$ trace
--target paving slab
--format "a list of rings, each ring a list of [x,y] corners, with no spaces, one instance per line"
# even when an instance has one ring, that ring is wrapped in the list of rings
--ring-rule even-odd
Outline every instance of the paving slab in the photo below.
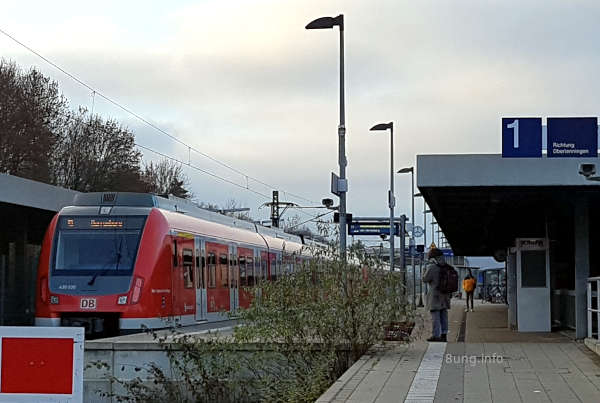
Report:
[[[444,357],[435,395],[435,402],[462,402],[464,394],[464,371],[463,366],[465,354],[465,347],[464,343],[448,343],[446,347],[445,357]]]
[[[360,360],[317,401],[322,402],[375,402],[380,403],[403,402],[455,402],[492,403],[567,402],[600,403],[600,358],[582,343],[573,341],[568,335],[551,333],[519,333],[500,326],[506,326],[506,306],[476,303],[475,312],[465,313],[461,304],[454,304],[449,314],[449,343],[428,343],[424,341],[431,329],[426,311],[423,335],[421,339],[407,346],[383,349]],[[460,326],[466,317],[464,343],[460,341]]]

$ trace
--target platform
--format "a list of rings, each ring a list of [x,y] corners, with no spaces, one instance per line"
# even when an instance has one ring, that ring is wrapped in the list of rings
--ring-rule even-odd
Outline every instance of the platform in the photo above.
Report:
[[[600,394],[600,358],[589,350],[583,343],[572,341],[569,332],[537,333],[520,333],[509,330],[506,326],[506,305],[476,303],[474,312],[464,313],[464,301],[453,299],[453,306],[449,314],[449,343],[426,343],[429,323],[425,322],[425,329],[410,346],[389,342],[372,350],[358,361],[319,398],[318,402],[351,402],[355,403],[414,402],[511,402],[598,402]]]
[[[217,332],[221,335],[232,334],[233,327],[237,325],[239,321],[235,319],[221,321],[198,323],[199,324],[184,327],[163,329],[151,332],[142,332],[119,336],[92,340],[86,342],[86,347],[95,345],[93,343],[154,343],[156,338],[169,337],[186,334],[187,335],[205,335],[209,333]]]

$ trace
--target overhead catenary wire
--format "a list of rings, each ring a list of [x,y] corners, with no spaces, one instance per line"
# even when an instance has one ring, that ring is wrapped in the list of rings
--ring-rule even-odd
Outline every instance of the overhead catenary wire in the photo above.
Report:
[[[155,154],[172,161],[191,168],[195,170],[199,171],[222,181],[251,192],[256,194],[266,199],[272,199],[269,195],[256,191],[243,185],[230,180],[196,166],[188,162],[187,163],[175,157],[173,157],[161,152],[135,142],[135,146]],[[299,209],[298,210],[299,212],[312,218],[301,224],[316,220],[326,214],[314,216]]]
[[[98,96],[120,109],[134,117],[143,123],[176,142],[184,146],[190,150],[242,176],[246,179],[247,184],[244,188],[255,193],[263,195],[259,192],[252,190],[248,185],[248,180],[251,180],[266,187],[273,189],[278,189],[278,187],[256,178],[243,172],[220,160],[206,153],[201,151],[171,134],[132,110],[99,91],[38,52],[1,28],[0,33],[1,33],[19,45],[35,55],[73,80],[90,91],[94,96]],[[280,190],[284,193],[297,199],[313,203],[317,202],[285,190]],[[205,170],[197,169],[206,174],[215,177],[219,176]],[[233,184],[236,182],[226,180]],[[234,185],[239,186],[237,183]]]
[[[135,146],[155,154],[172,161],[188,167],[206,174],[213,177],[217,179],[253,193],[270,200],[271,198],[270,196],[260,192],[254,190],[243,185],[230,180],[196,166],[190,163],[187,163],[175,157],[173,157],[161,152],[135,142]],[[309,213],[307,213],[300,209],[298,209],[299,212],[311,218],[299,225],[304,224],[309,222],[314,221],[323,216],[330,213],[330,212],[320,215],[314,216]]]
[[[334,211],[328,211],[328,212],[315,216],[310,219],[303,222],[297,224],[286,229],[289,230],[295,228],[299,226],[307,223],[313,221],[315,221],[324,216],[332,213]],[[324,221],[319,221],[322,222]]]
[[[193,169],[208,175],[225,182],[245,190],[249,191],[269,200],[270,196],[250,188],[246,188],[245,186],[213,173],[209,171],[203,169],[194,165],[189,162],[187,163],[177,158],[168,155],[137,143],[135,143],[136,146],[170,160],[189,167]]]

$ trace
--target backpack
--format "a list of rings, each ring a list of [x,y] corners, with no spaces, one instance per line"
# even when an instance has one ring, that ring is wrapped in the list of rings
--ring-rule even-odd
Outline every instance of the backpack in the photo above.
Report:
[[[472,276],[471,278],[465,278],[463,282],[463,287],[465,292],[471,292],[474,290],[475,286],[475,280]]]
[[[439,282],[438,289],[440,293],[447,294],[451,294],[458,291],[458,287],[459,281],[457,272],[451,265],[445,264],[440,266],[439,277]]]

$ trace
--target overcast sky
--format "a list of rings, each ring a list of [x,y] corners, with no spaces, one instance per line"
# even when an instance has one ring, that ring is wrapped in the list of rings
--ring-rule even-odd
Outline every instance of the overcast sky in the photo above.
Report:
[[[328,1],[324,0],[222,1],[0,1],[0,27],[94,87],[185,142],[251,176],[317,202],[329,196],[330,171],[337,171],[337,147],[339,54],[337,30],[305,31],[305,24],[319,16],[345,15],[348,184],[348,210],[356,215],[386,215],[389,180],[389,135],[367,131],[374,123],[395,121],[395,169],[415,164],[417,154],[440,153],[499,153],[501,149],[500,124],[502,116],[598,116],[599,105],[600,2],[594,1],[483,1]],[[92,93],[0,34],[0,55],[26,68],[34,66],[58,81],[72,105],[92,106]],[[267,209],[255,210],[265,199],[187,168],[196,199],[222,204],[231,197],[252,208],[254,215],[268,216]],[[96,96],[93,110],[104,116],[117,118],[135,132],[138,142],[186,161],[189,151]],[[396,175],[397,213],[410,214],[410,176]],[[246,178],[193,153],[192,163],[245,186]],[[250,180],[249,186],[268,195],[272,190]],[[417,200],[417,223],[422,222],[422,200]],[[282,194],[281,198],[304,204],[308,203]],[[146,159],[157,158],[145,152]]]

